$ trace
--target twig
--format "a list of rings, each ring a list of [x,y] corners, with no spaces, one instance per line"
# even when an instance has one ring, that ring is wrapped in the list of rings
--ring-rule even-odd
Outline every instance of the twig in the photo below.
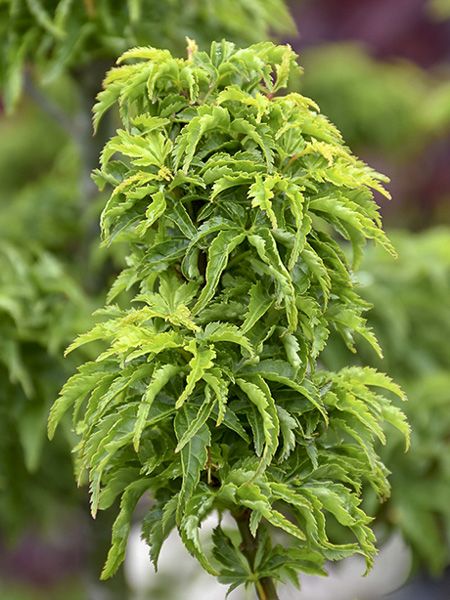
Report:
[[[37,106],[51,118],[71,137],[78,143],[80,139],[80,133],[79,129],[76,125],[75,121],[71,119],[59,105],[46,95],[42,93],[40,89],[35,84],[29,71],[26,71],[24,77],[24,88],[27,95],[35,102]]]
[[[236,521],[242,539],[242,543],[240,547],[242,552],[249,562],[251,568],[254,569],[254,563],[259,543],[258,536],[254,538],[251,533],[249,525],[250,515],[250,511],[246,509],[239,513],[234,513],[233,516]],[[259,600],[279,600],[273,579],[267,577],[255,582],[255,586],[257,594]]]

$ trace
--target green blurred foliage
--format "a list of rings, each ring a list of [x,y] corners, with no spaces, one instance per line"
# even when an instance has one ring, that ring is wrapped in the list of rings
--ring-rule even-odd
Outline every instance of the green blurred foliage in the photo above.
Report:
[[[60,128],[36,107],[27,103],[20,112],[8,119],[0,120],[0,179],[2,183],[0,190],[0,238],[22,245],[26,231],[26,243],[33,243],[64,256],[73,251],[77,237],[80,233],[81,225],[79,218],[78,200],[81,192],[79,181],[80,167],[77,149],[73,143],[64,136]]]
[[[155,0],[17,0],[3,0],[0,4],[0,34],[4,45],[0,70],[0,80],[3,80],[4,96],[7,106],[12,107],[20,95],[22,84],[20,73],[30,58],[43,71],[46,82],[53,80],[68,68],[77,68],[96,59],[106,59],[112,61],[129,47],[150,44],[182,53],[185,46],[185,36],[195,37],[202,45],[214,39],[226,37],[242,42],[258,41],[267,37],[269,27],[274,32],[293,33],[294,27],[283,0],[167,0],[163,2]]]
[[[306,51],[302,56],[305,70],[301,85],[304,92],[318,102],[322,109],[340,128],[348,144],[353,148],[365,148],[382,152],[384,157],[406,160],[434,136],[441,135],[450,129],[450,85],[448,80],[425,72],[418,67],[405,61],[382,62],[372,58],[363,46],[350,43],[323,45]]]
[[[448,368],[430,375],[426,375],[408,383],[405,387],[408,391],[409,405],[404,407],[412,427],[411,452],[405,455],[399,442],[386,447],[383,455],[391,471],[392,496],[385,507],[381,507],[376,516],[391,528],[399,529],[407,543],[412,547],[417,565],[423,565],[436,575],[440,574],[450,561],[450,503],[449,499],[450,481],[450,379]]]
[[[4,533],[17,530],[24,526],[24,521],[33,520],[37,514],[46,519],[55,508],[55,501],[69,502],[70,496],[75,497],[74,487],[70,482],[71,462],[64,436],[60,436],[54,448],[44,444],[48,410],[62,383],[74,367],[74,361],[65,361],[62,354],[64,347],[85,325],[91,310],[77,284],[65,271],[62,265],[50,254],[39,249],[21,249],[9,243],[1,242],[0,247],[0,440],[0,525]],[[46,459],[41,460],[43,451]]]
[[[428,7],[432,15],[433,15],[442,20],[450,18],[450,0],[428,0]]]
[[[85,592],[79,582],[69,580],[52,588],[46,587],[41,591],[34,586],[22,584],[14,584],[4,581],[0,581],[0,589],[2,596],[2,600],[60,600],[64,597],[65,600],[87,600]]]
[[[440,572],[450,562],[450,371],[450,229],[438,228],[419,234],[397,232],[391,235],[400,257],[395,261],[375,248],[367,254],[358,276],[362,296],[375,307],[368,314],[368,320],[379,339],[384,352],[384,359],[379,359],[368,348],[360,347],[361,356],[358,360],[384,370],[402,384],[409,401],[401,407],[406,413],[412,429],[411,450],[405,454],[401,438],[382,449],[382,456],[392,473],[392,496],[385,505],[374,504],[372,508],[379,522],[390,527],[398,527],[407,541],[413,548],[418,561],[425,563],[432,572]],[[335,368],[348,363],[351,357],[336,336],[322,356],[327,367]]]

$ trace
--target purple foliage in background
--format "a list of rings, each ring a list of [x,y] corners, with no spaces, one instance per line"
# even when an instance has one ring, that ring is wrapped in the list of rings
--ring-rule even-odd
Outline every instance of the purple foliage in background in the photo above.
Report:
[[[408,60],[425,69],[441,66],[448,69],[450,61],[450,20],[440,21],[433,15],[426,0],[291,0],[290,5],[298,27],[299,36],[288,40],[300,54],[307,48],[329,43],[354,41],[363,44],[374,58],[387,61],[402,59]],[[395,204],[384,208],[388,223],[416,228],[423,228],[449,218],[450,178],[450,135],[445,138],[433,139],[405,163],[399,164],[376,153],[370,147],[356,149],[369,163],[391,177],[392,182],[389,188],[396,200]]]
[[[450,59],[450,22],[439,22],[431,14],[426,0],[304,0],[291,2],[292,11],[297,21],[300,37],[296,40],[291,40],[294,46],[303,48],[332,41],[356,40],[365,43],[375,56],[381,58],[402,57],[410,60],[425,68]]]

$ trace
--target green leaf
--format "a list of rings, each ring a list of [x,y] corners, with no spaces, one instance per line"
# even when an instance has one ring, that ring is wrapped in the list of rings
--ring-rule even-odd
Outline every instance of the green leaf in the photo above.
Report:
[[[252,201],[251,205],[255,208],[258,207],[266,213],[273,229],[278,229],[278,223],[275,213],[272,208],[272,203],[271,201],[275,194],[273,190],[278,181],[278,176],[269,176],[264,179],[259,175],[256,174],[255,181],[249,189],[249,197]]]
[[[384,404],[381,409],[383,418],[386,422],[390,424],[402,433],[405,439],[405,451],[407,451],[410,447],[411,428],[405,415],[398,407],[388,404]]]
[[[204,374],[203,378],[208,385],[215,394],[218,407],[218,416],[216,426],[218,426],[223,422],[227,410],[228,390],[228,384],[223,378],[219,376],[220,371],[217,369],[217,377],[214,373],[214,369],[209,372]]]
[[[300,368],[303,362],[301,355],[301,351],[300,346],[297,339],[293,334],[289,333],[284,333],[281,338],[282,343],[284,347],[289,364],[296,370]]]
[[[232,188],[243,185],[246,185],[252,181],[252,177],[247,174],[239,174],[235,175],[225,175],[217,179],[215,179],[210,198],[211,202],[221,193]]]
[[[178,443],[175,452],[180,452],[185,447],[203,426],[207,421],[211,414],[214,404],[208,388],[205,388],[205,399],[202,404],[195,417],[189,424]]]
[[[177,520],[179,524],[187,502],[191,499],[199,483],[201,474],[205,467],[208,457],[207,449],[211,442],[211,436],[207,426],[203,424],[194,436],[185,444],[180,452],[183,476],[183,480],[180,492],[177,515]],[[178,442],[179,444],[196,416],[196,408],[187,406],[180,409],[175,417],[174,426]]]
[[[205,327],[204,332],[201,337],[203,337],[210,342],[214,343],[227,342],[239,345],[246,350],[250,355],[254,355],[255,351],[249,340],[241,331],[239,327],[231,324],[219,323],[211,322]]]
[[[61,419],[67,410],[72,406],[81,398],[85,398],[93,389],[98,382],[99,376],[103,370],[96,362],[90,362],[81,366],[78,373],[72,376],[63,387],[57,400],[53,405],[50,412],[48,423],[48,434],[50,439],[53,438],[56,428]]]
[[[185,128],[179,139],[177,151],[176,169],[184,154],[183,171],[187,173],[199,143],[203,136],[208,132],[223,129],[228,129],[230,121],[228,112],[225,108],[217,106],[211,107],[203,105],[203,114],[193,118]]]
[[[140,439],[145,428],[147,419],[153,402],[158,393],[161,391],[174,376],[179,373],[180,368],[174,365],[167,364],[156,368],[152,376],[151,382],[150,382],[140,403],[135,426],[133,438],[133,442],[136,453],[139,449]]]
[[[136,234],[140,237],[144,235],[147,230],[163,215],[166,209],[166,202],[165,195],[164,191],[160,190],[152,195],[152,202],[148,207],[145,214],[146,218],[146,221],[142,221],[136,229]]]
[[[214,496],[210,490],[202,486],[198,494],[191,498],[186,505],[184,514],[179,524],[179,529],[182,541],[190,553],[198,560],[200,564],[207,572],[216,577],[218,576],[218,572],[205,553],[201,545],[199,537],[199,531],[202,522],[213,509]]]
[[[227,536],[220,525],[214,529],[212,537],[214,546],[213,551],[214,557],[221,566],[218,581],[225,584],[231,584],[231,588],[228,591],[228,593],[240,585],[245,583],[251,579],[251,570],[248,561],[239,549],[232,543],[231,539]]]
[[[265,443],[265,450],[263,460],[263,464],[268,464],[277,449],[278,443],[279,423],[273,399],[268,388],[261,378],[257,378],[253,381],[237,378],[236,383],[239,387],[246,395],[250,401],[254,404],[258,411],[262,420]]]
[[[295,292],[291,277],[288,271],[282,261],[278,251],[276,243],[269,230],[260,227],[257,234],[252,234],[248,236],[249,243],[254,246],[261,260],[268,266],[278,288],[277,297],[278,295],[278,304],[282,301],[285,305],[289,326],[292,331],[297,328],[298,320],[298,313],[295,298]]]
[[[119,514],[114,523],[112,531],[112,544],[105,564],[101,574],[101,579],[105,580],[112,576],[117,570],[125,558],[125,554],[128,537],[131,527],[131,521],[134,510],[138,501],[148,487],[150,482],[146,479],[139,479],[128,486],[122,495]]]
[[[110,85],[105,89],[99,92],[96,98],[96,103],[93,108],[93,122],[94,132],[96,133],[103,115],[116,103],[120,95],[121,85],[118,81],[115,85]]]
[[[208,261],[206,271],[206,284],[201,293],[192,311],[195,315],[199,312],[204,309],[215,293],[221,276],[227,264],[231,252],[240,245],[245,238],[245,234],[234,228],[233,230],[223,231],[218,234],[211,244],[208,253]]]
[[[231,124],[230,131],[236,135],[245,135],[247,139],[253,141],[261,150],[265,159],[268,172],[271,173],[274,161],[271,139],[261,127],[256,127],[250,122],[242,118],[236,118]]]
[[[302,260],[317,280],[323,292],[324,304],[326,308],[329,299],[331,288],[331,279],[327,269],[321,257],[316,253],[314,251],[309,244],[306,244],[303,249],[301,255]]]
[[[388,390],[400,398],[401,400],[405,400],[405,395],[401,387],[397,384],[386,374],[379,372],[375,369],[370,367],[355,367],[353,368],[347,368],[341,371],[342,377],[348,377],[364,384],[364,385],[378,387]]]
[[[280,432],[283,442],[280,458],[282,461],[287,459],[295,449],[296,445],[296,441],[295,432],[298,427],[298,423],[289,413],[289,412],[280,406],[277,406],[277,410],[280,426]]]
[[[198,349],[196,342],[193,340],[184,348],[194,355],[189,364],[190,370],[186,379],[186,385],[182,393],[179,397],[175,405],[175,408],[179,409],[193,392],[197,383],[201,380],[206,372],[214,366],[214,362],[213,361],[216,356],[216,353],[212,347]]]
[[[283,530],[297,539],[302,541],[306,540],[305,534],[295,524],[291,522],[283,515],[272,507],[269,502],[267,497],[259,487],[252,483],[241,485],[238,491],[240,500],[243,505],[254,510],[259,510],[267,521],[275,527]]]
[[[145,517],[142,527],[142,536],[150,547],[150,555],[156,572],[158,567],[158,561],[162,545],[176,525],[176,509],[178,501],[178,495],[173,495],[162,507],[158,504],[151,508]]]
[[[265,380],[276,382],[284,385],[296,391],[316,408],[321,414],[326,422],[328,421],[328,417],[325,408],[313,387],[308,388],[304,385],[298,384],[295,380],[295,375],[288,370],[285,369],[286,363],[281,362],[281,364],[275,361],[263,361],[251,371],[258,373]]]
[[[259,280],[257,283],[253,284],[250,290],[248,308],[242,327],[242,331],[246,333],[251,330],[254,326],[266,313],[273,304],[273,299],[268,296],[265,291],[262,283]]]

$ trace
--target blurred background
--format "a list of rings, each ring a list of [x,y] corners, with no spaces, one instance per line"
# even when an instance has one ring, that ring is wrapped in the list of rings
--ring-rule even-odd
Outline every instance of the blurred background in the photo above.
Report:
[[[5,600],[135,600],[213,600],[225,597],[225,589],[202,575],[173,535],[163,552],[160,572],[155,576],[139,537],[139,509],[124,570],[107,584],[97,581],[107,550],[114,509],[92,521],[89,516],[87,490],[75,488],[68,442],[72,434],[68,425],[50,445],[45,432],[48,409],[76,362],[62,357],[63,349],[89,322],[91,311],[101,305],[114,273],[124,260],[119,246],[112,253],[98,247],[97,219],[104,201],[91,182],[90,173],[115,122],[106,120],[96,139],[91,136],[90,111],[105,72],[123,50],[136,44],[162,46],[182,55],[187,34],[203,45],[223,36],[243,44],[271,37],[291,44],[299,54],[304,74],[295,87],[314,100],[340,129],[352,150],[391,179],[392,202],[381,202],[385,224],[400,254],[396,262],[376,248],[369,248],[357,277],[364,297],[375,306],[368,316],[386,354],[382,362],[362,346],[357,357],[348,353],[338,339],[332,339],[321,360],[328,369],[355,362],[373,365],[388,373],[404,387],[410,400],[404,407],[413,429],[412,447],[408,455],[394,435],[381,454],[392,474],[392,498],[380,507],[369,495],[366,506],[373,516],[381,553],[373,573],[362,580],[362,564],[353,560],[332,568],[329,581],[304,577],[302,591],[283,589],[283,599],[448,600],[450,593],[450,267],[450,0],[292,0],[287,8],[282,0],[103,1],[0,0],[0,599]]]

